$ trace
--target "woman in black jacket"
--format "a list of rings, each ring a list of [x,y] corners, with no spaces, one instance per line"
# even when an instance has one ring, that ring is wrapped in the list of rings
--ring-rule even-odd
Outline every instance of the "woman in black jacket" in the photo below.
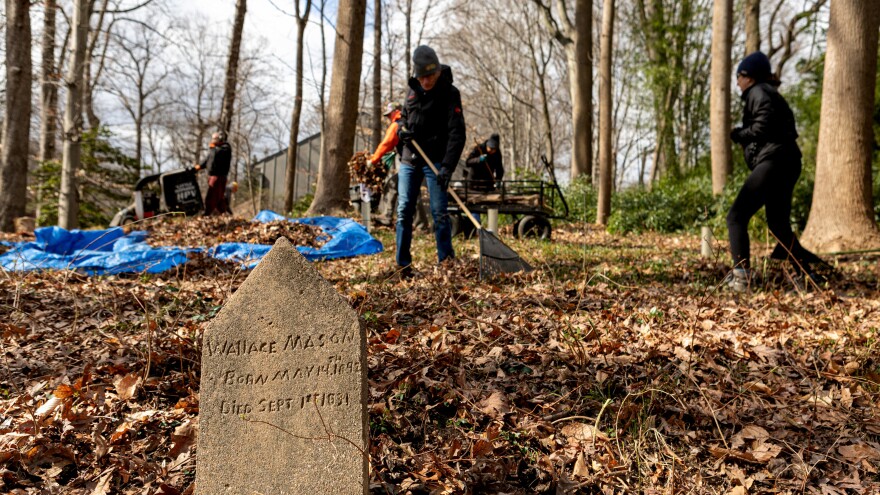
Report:
[[[728,284],[733,290],[741,292],[748,290],[750,280],[748,222],[761,207],[765,205],[768,227],[779,242],[771,257],[777,259],[789,259],[793,265],[815,281],[820,279],[811,269],[811,264],[821,263],[820,259],[801,246],[791,229],[790,218],[793,190],[801,172],[801,152],[795,140],[798,136],[792,111],[777,89],[779,82],[772,77],[769,59],[760,51],[747,56],[737,68],[737,84],[741,91],[744,104],[742,127],[735,128],[731,133],[732,140],[742,146],[746,163],[751,171],[735,200],[727,216],[727,222],[734,269]]]

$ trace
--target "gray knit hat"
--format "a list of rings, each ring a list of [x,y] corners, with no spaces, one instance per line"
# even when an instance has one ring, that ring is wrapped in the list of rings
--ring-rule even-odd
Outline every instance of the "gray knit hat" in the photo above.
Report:
[[[415,78],[431,75],[441,70],[439,59],[435,51],[427,45],[420,45],[413,51],[413,58],[414,76]]]

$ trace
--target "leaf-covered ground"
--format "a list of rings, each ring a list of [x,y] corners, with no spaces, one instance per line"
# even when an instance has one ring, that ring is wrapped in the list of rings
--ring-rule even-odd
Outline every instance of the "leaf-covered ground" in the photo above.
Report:
[[[762,493],[880,494],[880,343],[880,270],[874,257],[836,259],[841,276],[828,290],[800,290],[779,266],[770,265],[752,295],[738,297],[718,288],[727,258],[699,259],[699,239],[693,236],[612,236],[591,227],[575,225],[556,229],[554,242],[504,240],[538,268],[534,273],[480,282],[475,241],[456,240],[457,262],[437,268],[430,236],[416,236],[416,279],[400,281],[393,273],[393,232],[377,232],[389,250],[378,256],[320,263],[316,266],[360,314],[368,333],[370,373],[371,489],[374,494],[533,493],[757,494]],[[233,265],[197,257],[178,270],[157,276],[86,277],[73,273],[0,274],[0,491],[16,494],[172,494],[192,492],[197,445],[200,344],[202,330],[248,273]],[[201,219],[162,226],[168,240],[208,236],[197,245],[233,238],[219,223],[206,227]],[[251,229],[239,221],[226,221],[232,228]]]

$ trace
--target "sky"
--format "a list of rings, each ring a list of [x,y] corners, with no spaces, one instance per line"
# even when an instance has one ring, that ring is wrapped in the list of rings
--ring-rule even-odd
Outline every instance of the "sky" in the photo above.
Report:
[[[292,75],[296,51],[296,24],[293,16],[294,5],[292,0],[249,0],[247,8],[243,37],[247,40],[253,40],[255,36],[265,40],[267,50],[282,62],[291,65],[286,68]],[[186,8],[196,16],[206,16],[213,20],[219,30],[231,31],[235,8],[235,0],[188,0]],[[320,63],[320,32],[318,28],[318,11],[313,1],[312,11],[309,20],[310,26],[306,31],[305,46],[314,59],[315,63]],[[333,44],[331,23],[335,23],[337,0],[328,0],[325,10],[325,23],[328,58],[332,58],[332,48]],[[368,4],[368,17],[366,25],[365,38],[372,39],[372,0]],[[365,43],[364,49],[367,53],[372,50],[372,43]],[[305,63],[308,68],[309,62],[308,57]]]

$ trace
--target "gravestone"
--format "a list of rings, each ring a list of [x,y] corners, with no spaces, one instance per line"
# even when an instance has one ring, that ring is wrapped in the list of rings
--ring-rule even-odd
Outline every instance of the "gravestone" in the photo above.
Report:
[[[206,329],[203,339],[200,394],[199,435],[195,493],[201,495],[279,495],[368,494],[366,344],[355,311],[286,239],[280,238]]]

